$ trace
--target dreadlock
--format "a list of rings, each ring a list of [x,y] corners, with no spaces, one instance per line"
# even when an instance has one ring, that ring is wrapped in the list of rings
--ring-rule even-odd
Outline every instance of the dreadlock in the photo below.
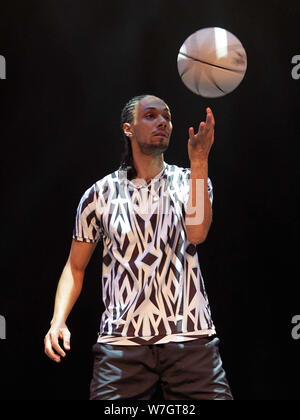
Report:
[[[135,166],[134,168],[132,149],[130,139],[124,134],[123,127],[123,123],[127,123],[131,124],[134,119],[134,112],[138,103],[144,98],[152,95],[145,94],[143,95],[136,96],[127,102],[123,109],[121,113],[121,128],[122,134],[125,144],[125,149],[121,158],[120,168],[119,169],[127,172],[127,179],[133,179],[137,174]]]

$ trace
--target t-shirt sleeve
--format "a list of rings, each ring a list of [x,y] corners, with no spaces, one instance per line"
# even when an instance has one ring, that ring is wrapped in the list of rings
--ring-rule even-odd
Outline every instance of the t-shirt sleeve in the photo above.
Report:
[[[93,243],[97,243],[102,235],[102,231],[100,223],[99,214],[97,210],[97,204],[99,196],[99,192],[95,183],[94,185],[87,190],[83,195],[79,203],[77,210],[73,232],[73,239],[84,242]]]

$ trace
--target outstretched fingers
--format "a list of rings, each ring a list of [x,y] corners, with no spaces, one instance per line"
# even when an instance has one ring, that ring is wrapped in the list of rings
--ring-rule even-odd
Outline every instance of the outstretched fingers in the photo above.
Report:
[[[211,130],[213,130],[215,125],[215,121],[214,116],[212,111],[208,106],[206,109],[206,121],[204,122],[200,122],[198,130],[199,131],[195,134],[193,126],[189,128],[189,138],[192,145],[199,139],[204,135],[204,136],[208,134]]]
[[[206,119],[206,125],[208,129],[212,128],[213,126],[214,128],[215,122],[214,116],[212,110],[208,107],[206,110],[207,114]]]

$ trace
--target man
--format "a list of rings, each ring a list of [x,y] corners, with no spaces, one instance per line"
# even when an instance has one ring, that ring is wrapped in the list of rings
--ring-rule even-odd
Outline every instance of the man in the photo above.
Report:
[[[212,111],[207,107],[206,122],[202,121],[196,134],[191,126],[189,130],[188,151],[191,168],[181,168],[165,163],[163,153],[167,150],[172,131],[171,112],[165,102],[153,95],[143,95],[134,98],[127,103],[122,112],[121,123],[126,149],[119,169],[97,182],[85,192],[78,206],[70,254],[58,285],[51,327],[45,338],[45,353],[58,363],[70,348],[70,333],[66,325],[67,318],[80,293],[86,267],[99,239],[103,240],[102,294],[105,307],[102,317],[98,339],[94,347],[94,367],[90,399],[150,399],[160,382],[165,400],[196,399],[232,399],[218,349],[219,340],[216,336],[199,264],[196,245],[205,241],[212,219],[212,185],[208,175],[208,157],[214,138],[214,117]],[[59,337],[63,340],[63,350],[58,341]]]

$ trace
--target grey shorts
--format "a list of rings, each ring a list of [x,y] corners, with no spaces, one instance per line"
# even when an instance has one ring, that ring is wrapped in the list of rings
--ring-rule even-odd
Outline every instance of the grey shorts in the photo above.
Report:
[[[219,340],[217,336],[201,338],[187,342],[134,346],[126,346],[103,344],[98,343],[93,346],[94,360],[93,376],[90,387],[90,400],[122,400],[126,399],[139,400],[151,400],[157,391],[157,387],[160,387],[164,400],[233,400],[219,353]]]

